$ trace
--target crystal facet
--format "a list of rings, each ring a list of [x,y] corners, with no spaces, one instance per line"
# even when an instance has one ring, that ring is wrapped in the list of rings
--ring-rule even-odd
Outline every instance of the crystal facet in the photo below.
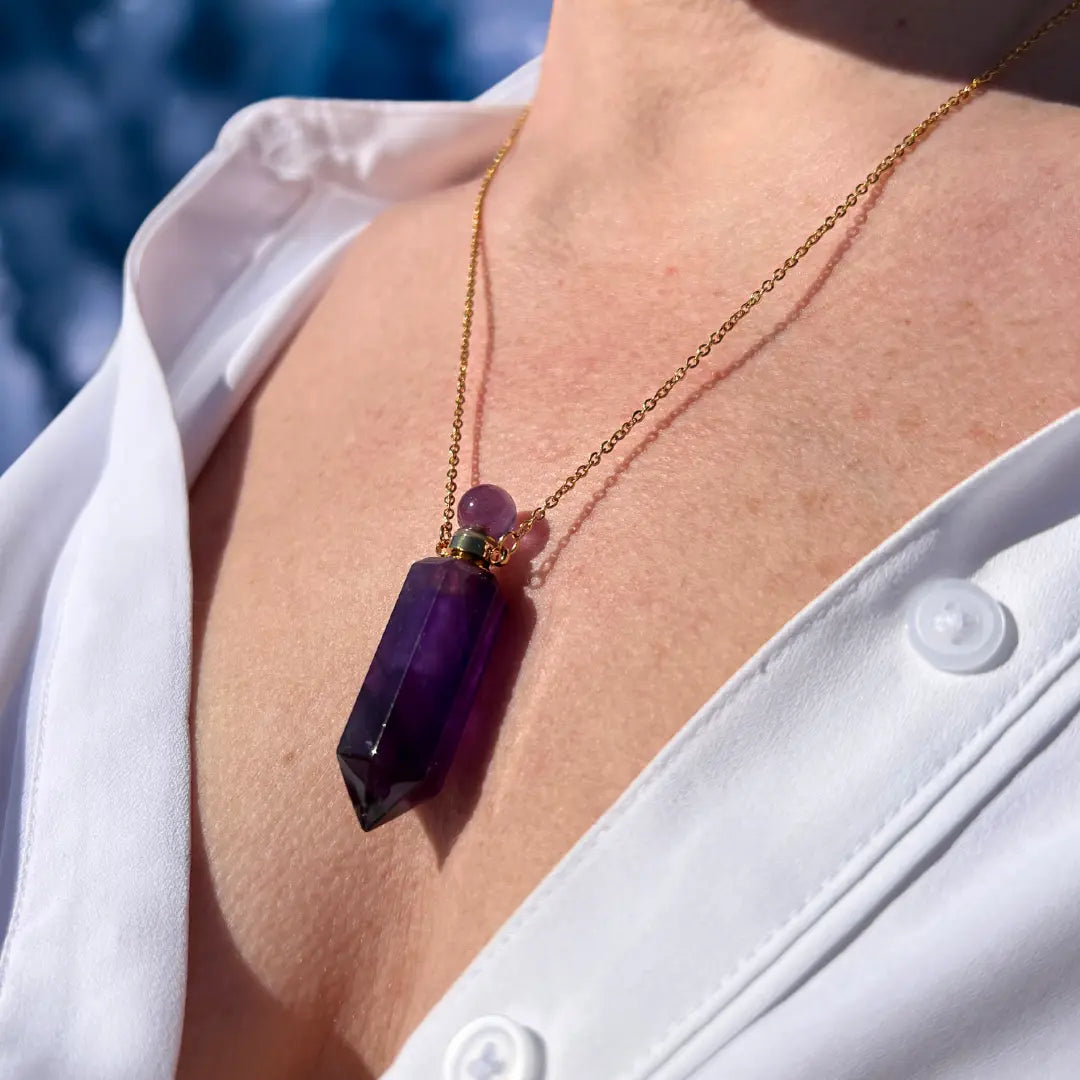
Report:
[[[459,524],[464,528],[479,530],[496,540],[514,527],[517,517],[517,509],[511,496],[502,488],[492,484],[482,484],[469,489],[462,497],[459,504],[458,515]]]
[[[412,564],[339,743],[337,757],[359,822],[366,832],[438,793],[449,769],[493,645],[504,605],[494,574],[462,559],[431,557]]]

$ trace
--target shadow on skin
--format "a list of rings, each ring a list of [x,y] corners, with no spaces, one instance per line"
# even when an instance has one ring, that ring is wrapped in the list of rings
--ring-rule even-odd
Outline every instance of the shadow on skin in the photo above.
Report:
[[[267,1032],[282,1050],[282,1067],[287,1066],[289,1049],[311,1046],[310,1068],[323,1080],[375,1080],[374,1074],[347,1044],[331,1031],[319,1047],[311,1041],[318,1019],[287,1006],[269,993],[237,948],[220,906],[210,868],[200,810],[194,728],[201,657],[209,610],[232,525],[251,436],[250,409],[246,406],[231,424],[192,491],[204,511],[197,534],[191,536],[194,574],[191,725],[192,796],[188,990],[177,1074],[178,1080],[230,1080],[253,1075],[253,1061],[267,1060]]]
[[[439,796],[415,809],[432,844],[440,869],[477,806],[488,767],[536,621],[536,607],[526,594],[525,587],[533,572],[533,563],[549,541],[548,521],[542,518],[521,540],[518,550],[505,568],[498,571],[501,591],[506,599],[506,608],[496,642],[451,770]],[[528,517],[527,512],[518,516],[518,525]]]
[[[487,771],[522,662],[536,623],[535,606],[521,588],[504,581],[502,587],[507,603],[496,643],[452,766],[442,791],[437,797],[419,806],[416,810],[435,852],[439,867],[442,867],[477,806]]]
[[[893,69],[953,79],[959,86],[999,60],[1003,54],[1065,6],[1065,0],[1035,0],[1010,14],[1006,5],[999,14],[986,0],[951,0],[946,5],[936,0],[899,0],[871,5],[862,0],[748,0],[768,20],[804,36]],[[1002,90],[1047,101],[1080,104],[1080,87],[1075,58],[1080,38],[1080,20],[1076,16],[1038,44],[1038,58],[1015,65],[997,86]],[[982,63],[971,69],[971,28],[992,30]]]

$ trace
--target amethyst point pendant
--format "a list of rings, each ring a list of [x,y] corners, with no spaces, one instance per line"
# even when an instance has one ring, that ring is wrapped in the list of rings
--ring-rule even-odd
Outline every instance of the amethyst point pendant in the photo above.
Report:
[[[493,573],[460,558],[430,557],[412,564],[336,750],[353,806],[365,832],[437,794],[449,770],[492,647],[504,605]]]
[[[485,536],[476,529],[463,529],[451,541],[452,556],[423,558],[411,566],[340,740],[336,753],[352,803],[362,828],[367,832],[437,794],[443,785],[471,711],[476,692],[493,647],[505,605],[496,580],[483,557]]]

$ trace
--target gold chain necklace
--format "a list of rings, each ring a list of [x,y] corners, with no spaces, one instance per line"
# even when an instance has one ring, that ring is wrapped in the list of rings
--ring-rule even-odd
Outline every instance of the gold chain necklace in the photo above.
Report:
[[[622,440],[680,383],[809,252],[897,163],[949,113],[969,100],[975,92],[996,80],[1009,66],[1080,8],[1080,0],[1074,0],[1042,25],[993,66],[967,83],[938,107],[901,140],[796,249],[648,398],[521,523],[498,539],[491,552],[490,563],[503,566],[516,549],[520,540]],[[456,485],[480,243],[483,207],[490,184],[514,142],[529,112],[522,112],[482,178],[474,206],[455,411],[449,457],[444,516],[436,553],[447,554],[452,533]]]
[[[443,516],[435,557],[419,560],[410,569],[339,744],[338,757],[354,809],[363,828],[369,830],[439,792],[452,760],[492,647],[504,606],[491,566],[504,566],[516,551],[522,538],[612,451],[757,306],[908,152],[946,116],[992,82],[1043,38],[1080,9],[1080,0],[1073,0],[986,71],[969,81],[908,133],[704,342],[521,523],[510,495],[494,485],[478,485],[463,496],[458,513],[460,529],[453,529],[484,204],[490,185],[526,120],[528,109],[521,113],[481,179],[474,205],[459,364]]]

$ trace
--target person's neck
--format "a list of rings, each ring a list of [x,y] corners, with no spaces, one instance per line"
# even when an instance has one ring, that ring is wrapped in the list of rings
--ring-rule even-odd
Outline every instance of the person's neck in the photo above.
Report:
[[[855,110],[899,71],[934,76],[959,85],[985,69],[1065,3],[1060,0],[870,0],[556,0],[531,128],[556,135],[565,148],[581,142],[602,154],[606,144],[632,160],[642,154],[681,154],[694,145],[701,146],[731,115],[732,107],[753,100],[760,122],[768,126],[771,112],[847,102]],[[1051,63],[1021,65],[1009,80],[1011,89],[1043,96],[1067,96],[1054,74],[1068,54],[1051,49]]]

